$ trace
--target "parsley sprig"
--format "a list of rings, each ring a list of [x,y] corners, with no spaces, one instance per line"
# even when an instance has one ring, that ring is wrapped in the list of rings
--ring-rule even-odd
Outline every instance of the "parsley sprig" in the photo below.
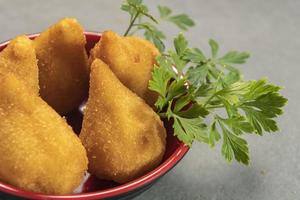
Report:
[[[139,31],[143,31],[145,38],[150,41],[153,42],[156,47],[162,52],[166,49],[163,41],[166,37],[164,33],[157,28],[160,21],[167,21],[173,23],[182,30],[188,30],[188,28],[194,26],[195,24],[191,18],[185,14],[172,15],[172,12],[170,8],[163,6],[158,6],[159,11],[160,15],[159,21],[153,16],[149,12],[148,7],[144,4],[142,0],[128,0],[122,4],[121,9],[129,13],[130,17],[130,21],[129,25],[124,34],[124,36],[131,35]]]
[[[283,113],[282,109],[288,100],[279,94],[281,88],[275,85],[268,83],[266,79],[254,80],[244,80],[237,65],[244,64],[250,55],[246,52],[231,51],[223,55],[219,55],[219,46],[217,42],[213,40],[209,40],[209,44],[211,51],[211,55],[207,56],[198,48],[190,47],[183,34],[179,34],[174,40],[174,49],[164,51],[164,46],[162,40],[166,36],[154,25],[159,21],[150,15],[148,10],[141,0],[128,0],[121,8],[128,12],[131,16],[129,28],[125,35],[131,32],[132,27],[137,26],[137,30],[143,29],[145,37],[151,41],[161,50],[162,54],[157,57],[157,62],[153,69],[152,78],[149,82],[149,89],[158,93],[159,96],[155,104],[159,115],[168,119],[173,122],[174,133],[181,141],[190,146],[195,140],[201,142],[206,143],[213,147],[222,139],[222,148],[221,153],[227,161],[232,161],[234,157],[238,162],[248,165],[250,161],[249,155],[248,142],[242,137],[246,134],[254,134],[262,136],[265,132],[276,132],[278,128],[275,118]],[[195,24],[187,15],[172,15],[172,11],[166,7],[159,6],[160,18],[174,23],[180,28],[184,30]],[[143,21],[142,17],[148,18],[152,23]],[[138,20],[138,25],[134,22]]]

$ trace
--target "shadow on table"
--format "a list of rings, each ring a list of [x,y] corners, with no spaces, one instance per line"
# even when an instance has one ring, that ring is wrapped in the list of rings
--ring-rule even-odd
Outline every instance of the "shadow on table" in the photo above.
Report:
[[[163,199],[182,200],[186,199],[201,200],[256,200],[262,198],[264,185],[263,184],[263,178],[264,174],[259,170],[252,167],[243,167],[235,165],[227,165],[223,171],[222,166],[216,170],[207,168],[208,166],[201,167],[198,174],[193,174],[189,175],[182,171],[176,170],[171,172],[164,177],[147,192],[141,195],[137,200],[148,199],[154,200]],[[209,170],[209,173],[205,172]]]

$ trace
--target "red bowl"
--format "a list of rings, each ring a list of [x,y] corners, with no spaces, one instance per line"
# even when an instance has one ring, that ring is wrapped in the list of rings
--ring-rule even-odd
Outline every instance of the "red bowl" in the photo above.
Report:
[[[74,194],[66,195],[48,195],[30,192],[23,190],[2,182],[0,182],[0,196],[11,197],[22,197],[28,199],[69,199],[80,200],[103,199],[124,199],[133,198],[147,189],[161,177],[174,167],[183,157],[189,149],[189,147],[185,145],[173,136],[173,131],[171,122],[164,121],[164,124],[167,131],[167,143],[165,155],[161,164],[153,170],[143,176],[125,184],[119,184],[112,182],[98,179],[92,175],[87,175],[81,185],[81,186],[76,189]],[[79,109],[66,115],[67,121],[73,128],[76,133],[80,133],[82,118],[82,114]],[[87,52],[100,40],[101,34],[94,32],[85,32],[87,42],[86,47]],[[10,41],[7,41],[0,44],[0,51],[2,51]],[[29,36],[32,40],[40,34],[30,34]]]

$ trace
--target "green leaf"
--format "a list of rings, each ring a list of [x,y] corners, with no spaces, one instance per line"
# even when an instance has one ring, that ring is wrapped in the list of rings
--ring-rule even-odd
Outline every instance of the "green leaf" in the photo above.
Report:
[[[179,74],[181,74],[183,69],[186,67],[187,62],[185,60],[181,59],[181,58],[177,53],[173,51],[169,51],[169,54],[174,64],[174,66],[177,70]]]
[[[188,118],[197,118],[201,117],[203,118],[209,114],[208,110],[205,109],[202,105],[195,103],[193,103],[192,106],[185,111],[183,111],[177,114],[180,115],[181,117]]]
[[[163,32],[159,31],[156,26],[155,26],[152,24],[148,22],[143,23],[137,24],[138,28],[138,29],[142,29],[149,32],[154,35],[156,35],[154,36],[160,39],[164,39],[166,38]]]
[[[160,6],[159,4],[158,9],[160,14],[160,18],[164,19],[165,18],[169,16],[172,12],[171,9],[165,6]]]
[[[229,64],[242,64],[246,62],[246,58],[247,60],[250,56],[249,53],[245,52],[229,51],[231,52],[229,52],[222,57],[218,59],[218,63],[226,65]]]
[[[207,61],[206,60],[206,58],[200,49],[196,48],[187,48],[184,52],[183,59],[184,59],[191,62],[199,64],[199,63]]]
[[[156,17],[154,17],[148,13],[148,9],[145,5],[144,7],[142,7],[141,6],[140,13],[148,18],[155,23],[158,24],[158,21],[154,18]]]
[[[240,81],[236,82],[223,88],[221,91],[218,91],[218,94],[223,95],[234,95],[243,96],[241,97],[245,98],[245,93],[246,95],[249,91],[250,85],[251,87],[251,82],[249,81]]]
[[[160,52],[163,52],[165,48],[165,46],[162,40],[165,39],[165,35],[160,31],[153,25],[147,22],[139,24],[137,26],[139,30],[145,30],[144,35],[146,39],[154,43],[154,45],[158,48]]]
[[[191,99],[190,94],[185,94],[185,95],[178,97],[179,98],[175,100],[175,103],[173,111],[177,114],[180,111],[186,106],[190,103],[191,103]]]
[[[125,11],[129,11],[132,17],[133,16],[137,13],[144,16],[148,18],[152,21],[156,23],[158,23],[158,22],[151,14],[150,16],[148,8],[144,3],[143,5],[141,0],[128,0],[127,2],[127,6],[128,4],[129,8],[130,9],[126,8],[126,4],[125,4],[120,8],[123,9]],[[125,5],[125,9],[124,6],[124,5]]]
[[[164,108],[167,103],[168,103],[166,98],[162,96],[159,96],[155,103],[155,107],[156,107],[158,111],[160,111]]]
[[[223,72],[214,66],[212,66],[212,65],[208,63],[207,65],[209,65],[209,71],[208,75],[209,75],[208,77],[210,81],[217,81],[215,82],[222,80],[223,74]]]
[[[237,96],[228,94],[222,96],[218,96],[218,97],[221,101],[223,104],[224,108],[225,108],[227,113],[229,117],[234,117],[239,115],[238,113],[238,109],[235,105],[238,101],[238,100]]]
[[[172,65],[168,60],[163,58],[164,57],[158,57],[157,60],[158,65],[159,66],[155,65],[152,73],[152,78],[149,82],[149,89],[158,93],[162,96],[166,96],[167,92],[167,86],[172,77],[173,77],[174,73],[172,70]]]
[[[188,69],[187,74],[188,79],[193,86],[197,87],[205,83],[206,82],[206,78],[208,73],[208,66],[206,65],[199,65],[195,67],[193,67]]]
[[[174,127],[174,131],[177,136],[180,138],[178,139],[183,138],[188,141],[189,141],[188,145],[191,145],[191,143],[193,140],[197,140],[206,143],[208,143],[207,130],[207,128],[200,118],[191,118],[191,119],[179,117],[177,117],[179,116],[175,117]],[[175,124],[176,120],[178,124],[175,127]],[[177,130],[180,129],[182,130]],[[179,135],[184,135],[182,136]]]
[[[216,142],[218,142],[219,141],[221,137],[219,132],[218,131],[216,127],[216,122],[213,122],[210,128],[209,139],[209,145],[212,147],[214,147]]]
[[[183,128],[180,122],[180,119],[176,118],[174,118],[174,122],[173,126],[174,130],[174,135],[177,136],[178,139],[186,144],[186,145],[191,146],[194,139],[194,137],[189,133],[191,132],[186,132]]]
[[[143,1],[144,0],[127,0],[127,2],[128,4],[141,5]]]
[[[241,77],[239,72],[237,71],[230,71],[223,79],[224,84],[229,85],[230,85],[239,81],[240,81]]]
[[[233,118],[223,119],[223,121],[232,131],[235,135],[240,135],[244,133],[252,133],[254,130],[253,126],[247,121],[246,121],[245,117],[241,116],[234,116]]]
[[[263,94],[255,99],[249,100],[248,101],[243,103],[241,107],[244,111],[249,121],[255,129],[255,132],[260,135],[264,134],[263,133],[263,130],[267,132],[274,132],[278,130],[277,122],[273,119],[283,113],[282,108],[286,103],[287,99],[282,96],[278,93],[276,92],[271,92],[264,94],[264,92],[260,90],[260,94]],[[272,90],[270,87],[264,87],[266,91],[267,90]],[[274,88],[273,89],[273,91],[277,90],[276,86],[270,86]],[[260,89],[255,89],[258,90]]]
[[[277,127],[276,121],[271,118],[267,117],[262,111],[258,111],[249,107],[242,107],[243,111],[244,110],[249,121],[255,129],[255,133],[261,135],[263,134],[263,130],[267,132],[274,132],[278,130],[278,125]]]
[[[180,14],[178,15],[172,16],[167,19],[172,22],[176,25],[181,29],[185,31],[188,30],[189,27],[193,27],[195,24],[194,22],[188,15],[184,14]]]
[[[281,88],[275,85],[269,84],[267,84],[267,80],[263,79],[260,80],[248,81],[249,88],[247,93],[244,96],[244,101],[249,100],[255,99],[259,97],[260,96],[270,93],[274,93],[278,92]]]
[[[176,79],[178,80],[173,80],[170,85],[168,91],[167,98],[168,100],[172,100],[174,98],[178,98],[176,97],[180,96],[186,92],[186,90],[185,79],[178,79],[180,80]]]
[[[248,121],[254,128],[256,134],[262,135],[264,131],[269,132],[273,132],[278,130],[277,124],[274,118],[282,114],[282,108],[288,100],[279,94],[280,87],[268,83],[263,79],[257,81],[237,82],[233,84],[229,87],[219,92],[223,99],[226,99],[227,103],[223,101],[225,107],[229,115],[236,114],[239,107],[245,112],[245,115]],[[236,99],[232,99],[233,96]]]
[[[250,160],[249,157],[249,153],[248,146],[247,142],[243,139],[232,133],[221,123],[219,123],[221,127],[223,133],[223,137],[222,154],[228,162],[232,161],[233,157],[234,156],[237,161],[242,163],[246,165],[248,165]]]
[[[174,44],[176,51],[176,53],[180,56],[182,56],[187,48],[188,44],[187,40],[185,38],[181,32],[174,40]]]
[[[211,48],[211,53],[213,58],[215,58],[217,55],[219,49],[219,45],[218,44],[215,40],[211,39],[209,40],[209,44]]]
[[[193,94],[194,92],[194,98],[201,97],[205,97],[212,96],[214,93],[213,88],[211,84],[201,84],[199,88],[198,86],[194,91]]]
[[[132,18],[137,12],[137,7],[142,4],[142,0],[128,0],[121,5],[121,10],[122,10],[129,13]]]
[[[144,34],[146,38],[146,39],[152,42],[153,42],[156,47],[161,53],[164,52],[165,48],[165,46],[162,40],[158,37],[156,37],[158,36],[152,33],[154,32],[147,31],[146,30]]]

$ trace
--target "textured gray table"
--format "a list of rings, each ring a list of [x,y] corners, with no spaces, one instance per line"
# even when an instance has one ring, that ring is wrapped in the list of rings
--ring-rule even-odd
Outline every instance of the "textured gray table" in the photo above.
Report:
[[[187,155],[177,167],[152,188],[136,199],[170,199],[174,200],[185,199],[214,200],[295,200],[300,199],[300,134],[298,130],[300,111],[299,105],[300,99],[300,82],[299,78],[300,70],[300,0],[263,0],[212,0],[160,1],[156,0],[148,3],[153,10],[158,3],[168,5],[175,10],[189,13],[197,22],[198,26],[190,31],[187,36],[193,43],[207,50],[207,39],[213,38],[220,42],[222,50],[246,50],[253,53],[251,59],[243,68],[246,78],[257,78],[268,76],[270,81],[285,87],[283,92],[289,99],[289,104],[286,108],[286,113],[280,120],[281,132],[263,137],[248,136],[251,150],[252,163],[250,167],[244,167],[235,163],[228,165],[220,155],[220,148],[212,149],[203,144],[195,144]],[[127,20],[126,15],[119,11],[120,1],[105,0],[101,1],[87,1],[73,0],[65,1],[57,0],[53,1],[15,0],[6,1],[0,0],[0,41],[7,40],[19,34],[38,32],[42,30],[64,16],[74,16],[81,22],[86,29],[99,31],[111,29],[122,33],[126,29]],[[177,29],[172,26],[165,26],[165,31],[171,35],[175,35]]]

